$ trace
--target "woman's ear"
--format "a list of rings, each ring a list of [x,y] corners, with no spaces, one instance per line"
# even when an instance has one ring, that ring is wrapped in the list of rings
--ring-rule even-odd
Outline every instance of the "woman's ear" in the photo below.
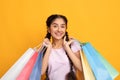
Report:
[[[47,28],[47,30],[50,34],[50,28]]]

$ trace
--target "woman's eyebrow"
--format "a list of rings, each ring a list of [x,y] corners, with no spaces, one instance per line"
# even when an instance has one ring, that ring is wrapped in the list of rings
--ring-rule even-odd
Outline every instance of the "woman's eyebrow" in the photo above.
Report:
[[[56,23],[52,23],[52,25],[59,25]],[[63,24],[60,25],[67,25],[63,23]]]
[[[65,24],[60,24],[63,25],[67,25]]]
[[[53,26],[54,24],[57,25],[59,24],[56,23],[52,23]]]

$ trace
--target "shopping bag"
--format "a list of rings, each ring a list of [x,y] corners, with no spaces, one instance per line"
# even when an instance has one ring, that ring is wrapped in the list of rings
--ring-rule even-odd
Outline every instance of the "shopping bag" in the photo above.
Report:
[[[40,44],[35,47],[34,46],[35,53],[34,54],[30,59],[22,70],[20,74],[18,76],[16,80],[29,80],[29,78],[35,63],[38,56],[38,52],[42,50],[43,46],[44,45],[40,45],[43,43]]]
[[[119,72],[106,60],[94,47],[90,44],[88,44],[87,48],[88,46],[90,50],[94,53],[96,53],[96,54],[101,61],[104,65],[106,69],[107,69],[110,74],[113,80],[114,79],[119,75]]]
[[[93,72],[96,79],[97,80],[112,80],[112,78],[110,74],[107,69],[106,69],[104,65],[99,58],[96,53],[97,52],[94,52],[88,47],[92,45],[89,43],[85,43],[82,47],[84,53],[87,59],[87,61],[88,61],[91,68]]]
[[[34,53],[35,51],[31,48],[29,48],[16,62],[6,73],[2,76],[1,80],[16,80],[17,77],[26,64]]]
[[[84,77],[83,71],[81,71],[77,69],[78,70],[75,70],[77,80],[85,80]]]
[[[31,74],[29,78],[29,80],[40,80],[41,78],[41,73],[42,61],[43,53],[46,49],[46,47],[44,47],[39,53],[38,57],[35,64]]]
[[[82,50],[80,53],[80,54],[82,65],[84,76],[84,80],[96,80],[90,66]]]
[[[16,80],[29,80],[29,77],[34,65],[38,55],[38,52],[36,51],[33,56],[32,56],[28,62],[22,70],[18,76]]]

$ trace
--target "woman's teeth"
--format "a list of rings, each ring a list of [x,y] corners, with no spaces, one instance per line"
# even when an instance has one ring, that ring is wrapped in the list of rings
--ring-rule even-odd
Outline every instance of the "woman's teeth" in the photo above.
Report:
[[[60,33],[56,33],[57,36],[61,36],[63,34]]]

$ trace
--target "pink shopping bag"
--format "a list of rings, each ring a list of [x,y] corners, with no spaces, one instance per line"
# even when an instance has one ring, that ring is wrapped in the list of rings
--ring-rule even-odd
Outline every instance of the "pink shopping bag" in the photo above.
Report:
[[[31,57],[34,53],[35,52],[34,49],[30,48],[16,61],[15,64],[2,76],[1,80],[16,80],[17,76],[19,75],[21,71],[27,63]]]
[[[30,59],[21,72],[18,76],[16,80],[28,80],[32,70],[37,58],[38,54],[38,52],[35,52],[34,54]]]

